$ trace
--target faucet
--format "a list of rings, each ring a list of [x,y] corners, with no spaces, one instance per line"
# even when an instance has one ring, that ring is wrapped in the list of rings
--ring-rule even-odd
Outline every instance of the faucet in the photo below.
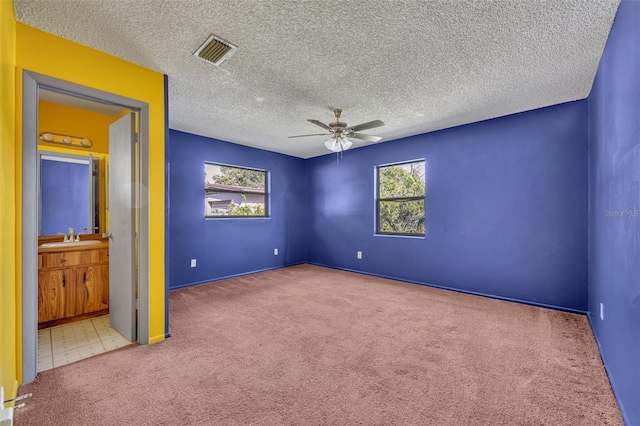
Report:
[[[63,242],[78,242],[80,241],[79,234],[77,234],[73,228],[69,228],[68,230],[68,234],[65,235]],[[74,236],[75,234],[75,238],[74,240]]]
[[[88,231],[87,234],[92,234],[94,230],[95,231],[97,231],[100,229],[97,227],[85,227],[82,229]]]

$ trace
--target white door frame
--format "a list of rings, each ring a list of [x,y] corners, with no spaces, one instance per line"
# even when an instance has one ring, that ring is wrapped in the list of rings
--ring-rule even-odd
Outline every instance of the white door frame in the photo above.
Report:
[[[38,228],[37,153],[38,127],[38,104],[40,88],[102,103],[114,105],[139,112],[139,180],[138,185],[142,188],[149,188],[149,134],[150,122],[149,107],[147,103],[25,70],[23,74],[22,173],[22,336],[22,383],[29,383],[35,379],[37,372],[37,321],[38,301],[37,264]],[[139,227],[138,244],[138,344],[149,344],[149,222],[148,191],[141,191],[137,209]]]

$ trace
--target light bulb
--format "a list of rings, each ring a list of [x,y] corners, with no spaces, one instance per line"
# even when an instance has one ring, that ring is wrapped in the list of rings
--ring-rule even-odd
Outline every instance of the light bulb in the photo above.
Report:
[[[72,142],[72,138],[69,136],[64,136],[63,139],[63,143],[67,144],[71,144]]]
[[[87,138],[83,138],[81,141],[81,145],[85,147],[91,147],[92,145],[92,141]]]
[[[54,138],[52,134],[50,133],[43,133],[41,136],[43,140],[49,142],[53,141]]]
[[[332,138],[325,142],[325,147],[330,150],[334,152],[338,152],[341,150],[336,138]]]
[[[343,150],[346,150],[350,148],[353,144],[351,141],[344,137],[343,137],[341,141]]]

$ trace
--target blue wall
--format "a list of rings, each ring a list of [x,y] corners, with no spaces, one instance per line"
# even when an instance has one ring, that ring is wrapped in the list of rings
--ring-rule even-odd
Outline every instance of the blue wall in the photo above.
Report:
[[[623,0],[590,96],[586,99],[349,151],[338,162],[335,154],[304,160],[171,130],[168,151],[168,266],[171,289],[235,275],[308,261],[312,263],[581,312],[587,311],[626,424],[640,424],[640,233],[640,181],[640,25],[640,2]],[[426,238],[374,237],[374,171],[375,165],[426,158]],[[271,170],[271,219],[203,219],[203,161],[210,161]],[[605,320],[599,320],[600,302],[605,306]],[[189,259],[198,258],[198,268],[189,268]],[[273,256],[273,247],[280,249],[280,256]],[[361,261],[355,257],[359,249],[364,255]]]
[[[589,173],[590,177],[589,264],[589,313],[595,335],[622,411],[628,425],[640,425],[640,217],[637,212],[640,208],[640,1],[622,1],[605,50],[589,100]],[[600,303],[604,303],[604,320],[600,320]]]
[[[311,244],[308,248],[308,260],[313,263],[529,302],[581,311],[587,310],[587,101],[577,101],[473,124],[348,151],[337,165],[335,154],[307,160],[307,173],[310,210],[308,233]],[[374,167],[380,164],[410,160],[426,158],[426,239],[374,236]],[[356,259],[357,250],[363,251],[363,260]]]
[[[304,178],[304,160],[284,155],[171,130],[169,153],[169,189],[171,197],[169,205],[170,289],[231,276],[303,262],[306,242],[304,232],[306,192]],[[270,174],[272,193],[271,191],[270,218],[226,219],[204,219],[204,161],[208,161],[268,170]],[[190,268],[191,258],[197,258],[197,268]],[[274,257],[273,248],[279,248],[279,255]]]

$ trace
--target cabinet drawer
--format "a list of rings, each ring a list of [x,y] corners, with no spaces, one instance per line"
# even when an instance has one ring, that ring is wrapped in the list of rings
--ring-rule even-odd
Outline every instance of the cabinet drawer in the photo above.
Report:
[[[101,250],[82,250],[80,251],[75,251],[51,253],[42,254],[42,268],[44,269],[64,267],[70,266],[92,264],[101,262]]]

